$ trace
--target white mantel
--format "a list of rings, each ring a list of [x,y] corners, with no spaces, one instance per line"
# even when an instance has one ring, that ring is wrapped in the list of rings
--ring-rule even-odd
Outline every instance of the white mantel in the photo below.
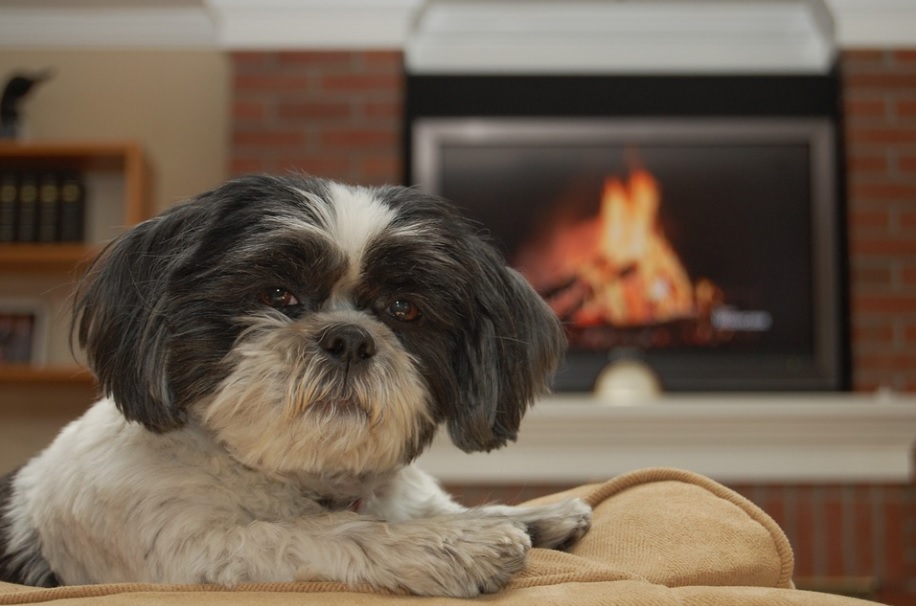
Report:
[[[101,49],[128,48],[251,50],[342,49],[403,49],[418,16],[436,0],[171,0],[164,2],[135,0],[0,0],[0,49],[69,48]],[[916,47],[916,3],[911,0],[822,0],[833,15],[838,47]],[[683,6],[736,5],[777,5],[788,0],[681,0]],[[599,5],[649,7],[645,14],[651,21],[653,0],[594,0]],[[588,0],[509,0],[522,10],[525,3],[564,6],[588,4]],[[671,25],[671,19],[663,19],[651,27]],[[658,30],[653,40],[664,40],[665,32]]]
[[[418,464],[447,483],[490,484],[578,483],[601,480],[635,469],[654,466],[681,467],[729,483],[908,483],[915,478],[913,449],[916,442],[916,398],[909,396],[879,396],[844,394],[817,395],[795,394],[761,395],[718,394],[714,395],[666,396],[660,399],[632,400],[626,405],[606,405],[588,396],[553,396],[537,404],[524,419],[518,441],[498,451],[468,455],[453,447],[443,432]]]
[[[836,60],[834,20],[823,0],[735,0],[729,1],[685,0],[568,0],[560,3],[537,0],[436,0],[424,5],[406,42],[405,61],[408,72],[416,74],[568,74],[584,75],[619,74],[823,74],[831,72]]]

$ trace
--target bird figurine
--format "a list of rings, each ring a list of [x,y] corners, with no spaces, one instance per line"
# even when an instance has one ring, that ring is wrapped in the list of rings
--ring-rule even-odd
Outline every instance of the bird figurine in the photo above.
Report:
[[[7,81],[0,99],[0,139],[16,139],[20,133],[21,120],[20,101],[29,94],[36,85],[51,78],[53,74],[52,70],[47,69],[33,74],[16,73]]]

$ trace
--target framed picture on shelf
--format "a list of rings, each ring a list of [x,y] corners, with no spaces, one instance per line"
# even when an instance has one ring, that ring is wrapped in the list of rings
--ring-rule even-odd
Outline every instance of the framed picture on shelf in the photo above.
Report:
[[[0,365],[13,364],[25,364],[40,365],[46,363],[47,331],[47,306],[41,301],[36,299],[0,298]]]

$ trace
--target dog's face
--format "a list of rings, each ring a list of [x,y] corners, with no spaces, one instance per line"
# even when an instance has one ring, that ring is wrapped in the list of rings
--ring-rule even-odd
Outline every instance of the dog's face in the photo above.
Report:
[[[191,422],[200,424],[245,464],[273,472],[374,474],[408,463],[428,445],[439,422],[446,422],[453,441],[465,451],[490,450],[514,438],[522,416],[532,399],[544,391],[563,351],[562,329],[548,307],[447,202],[406,188],[357,188],[319,179],[255,176],[229,182],[132,229],[109,246],[89,270],[77,294],[75,313],[79,340],[106,393],[112,396],[125,416],[161,433]]]

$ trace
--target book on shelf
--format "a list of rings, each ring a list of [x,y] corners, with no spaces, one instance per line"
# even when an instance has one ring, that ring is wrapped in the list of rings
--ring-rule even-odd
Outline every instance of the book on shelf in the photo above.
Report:
[[[38,215],[38,181],[36,175],[32,173],[26,173],[20,176],[17,199],[17,223],[16,242],[29,243],[37,241]]]
[[[58,176],[53,173],[43,173],[39,179],[39,192],[38,213],[36,234],[38,242],[54,242],[59,241],[59,226],[60,194]]]
[[[0,171],[0,244],[25,243],[72,243],[84,241],[86,190],[82,175],[74,171],[54,170],[40,172],[30,171],[7,171]]]
[[[85,211],[85,188],[79,175],[74,173],[65,173],[61,179],[60,186],[59,241],[64,242],[80,242],[84,240]]]
[[[4,172],[0,174],[0,243],[10,243],[15,241],[16,234],[18,183],[18,178],[15,173],[8,172]]]

